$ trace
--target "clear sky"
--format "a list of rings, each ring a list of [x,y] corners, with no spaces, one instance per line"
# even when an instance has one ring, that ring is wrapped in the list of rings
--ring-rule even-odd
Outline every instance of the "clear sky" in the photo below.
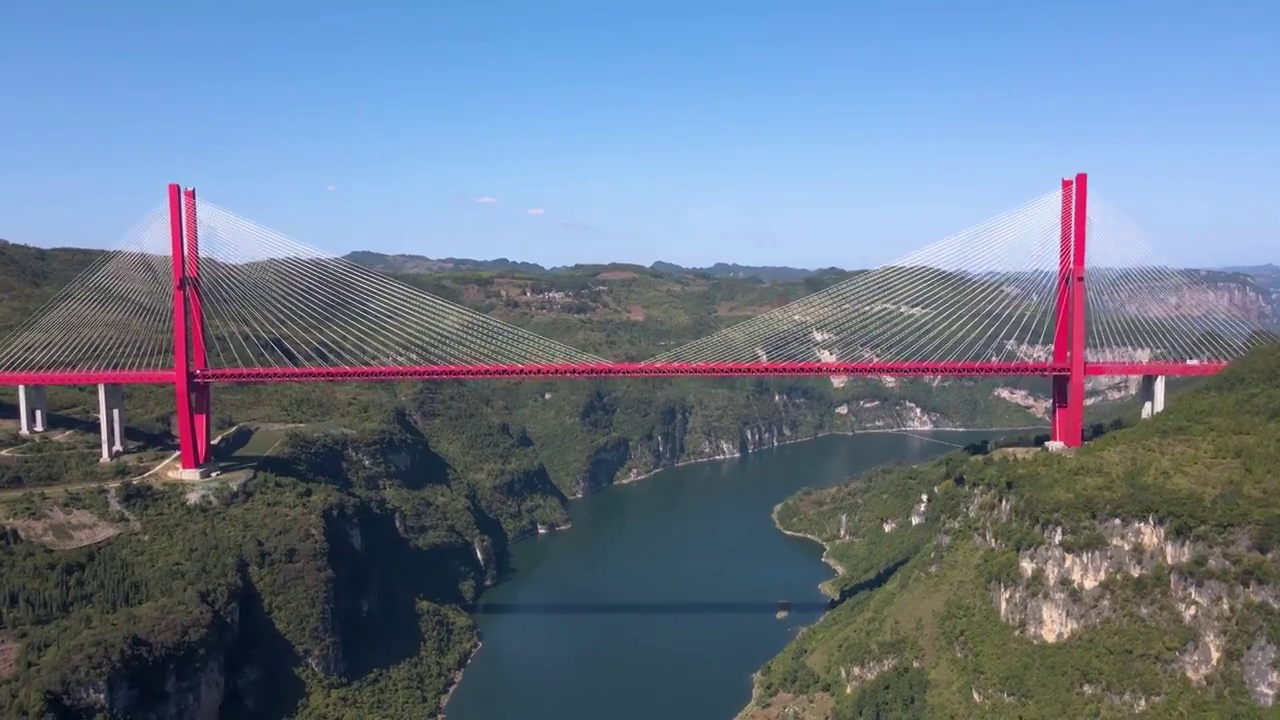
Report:
[[[203,197],[310,244],[340,253],[359,248],[433,256],[504,257],[550,264],[603,261],[867,266],[885,262],[1051,190],[1060,176],[1087,170],[1094,188],[1136,221],[1169,261],[1203,266],[1280,260],[1280,6],[1273,1],[987,0],[693,1],[269,0],[8,2],[0,40],[0,237],[41,245],[108,246],[162,199],[168,181],[196,186]]]

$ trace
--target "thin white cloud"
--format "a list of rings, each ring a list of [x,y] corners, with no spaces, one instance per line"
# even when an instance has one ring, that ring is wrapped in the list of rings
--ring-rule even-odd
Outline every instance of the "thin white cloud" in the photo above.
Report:
[[[332,192],[336,190],[336,186],[331,184],[326,186],[325,189],[328,192]]]
[[[486,196],[479,197],[474,200],[475,203],[486,204],[493,204],[498,202],[497,199],[491,196],[485,195]]]
[[[530,215],[544,215],[546,210],[539,208],[533,208],[535,209],[530,209],[526,212]]]

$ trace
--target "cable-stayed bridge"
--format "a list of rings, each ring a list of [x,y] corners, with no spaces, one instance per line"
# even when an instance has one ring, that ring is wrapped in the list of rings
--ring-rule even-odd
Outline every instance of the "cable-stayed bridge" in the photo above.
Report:
[[[0,344],[0,385],[19,385],[22,422],[43,418],[43,385],[98,385],[105,456],[112,422],[120,445],[120,385],[142,383],[173,384],[182,469],[195,474],[210,458],[212,387],[215,383],[480,379],[548,377],[825,376],[1039,376],[1052,378],[1052,441],[1071,447],[1081,444],[1087,376],[1141,376],[1154,412],[1163,406],[1164,376],[1213,374],[1265,337],[1257,326],[1202,292],[1193,275],[1155,263],[1140,231],[1115,208],[1090,194],[1082,173],[1032,201],[878,268],[860,272],[831,287],[647,360],[623,362],[597,357],[433,295],[286,237],[171,184],[168,198],[127,235],[119,249],[105,253]]]

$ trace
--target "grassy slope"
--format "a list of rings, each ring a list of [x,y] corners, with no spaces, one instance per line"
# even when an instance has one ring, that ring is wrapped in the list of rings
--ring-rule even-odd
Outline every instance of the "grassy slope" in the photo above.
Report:
[[[797,495],[778,509],[780,526],[830,542],[832,557],[848,571],[834,583],[848,589],[896,564],[903,563],[881,588],[856,594],[803,634],[762,670],[759,682],[764,717],[787,704],[816,715],[835,704],[837,717],[853,717],[872,708],[942,717],[982,715],[1016,717],[1125,716],[1141,697],[1165,713],[1249,715],[1259,711],[1245,688],[1240,659],[1258,641],[1280,644],[1280,609],[1266,602],[1236,602],[1221,625],[1226,655],[1201,688],[1194,687],[1177,667],[1178,656],[1198,634],[1176,611],[1169,575],[1201,583],[1222,582],[1235,593],[1252,583],[1275,588],[1280,578],[1280,489],[1274,473],[1280,462],[1280,348],[1260,349],[1202,387],[1182,396],[1158,419],[1105,436],[1071,457],[1042,454],[1029,458],[954,455],[922,467],[876,470],[851,485]],[[1096,589],[1035,587],[1036,578],[1019,577],[1018,560],[1047,542],[1043,528],[1065,528],[1061,547],[1076,554],[1105,546],[1099,523],[1114,518],[1137,523],[1149,518],[1195,548],[1191,558],[1171,568],[1161,563],[1138,577],[1113,576]],[[1070,602],[1111,609],[1061,643],[1033,642],[999,618],[991,589],[1002,582],[1042,594],[1058,592]],[[846,692],[850,670],[892,658],[896,668]],[[904,520],[922,492],[932,496],[925,523],[912,528]],[[839,516],[847,513],[851,540],[838,541]],[[974,541],[990,527],[997,549]],[[879,525],[888,517],[905,526],[886,534]],[[998,507],[1003,499],[1011,509],[1003,522]]]

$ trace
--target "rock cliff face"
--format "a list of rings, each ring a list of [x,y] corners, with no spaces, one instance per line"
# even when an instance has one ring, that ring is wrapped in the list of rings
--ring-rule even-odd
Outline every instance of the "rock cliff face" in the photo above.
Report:
[[[1061,643],[1087,629],[1106,623],[1118,612],[1136,613],[1154,619],[1164,615],[1169,641],[1182,643],[1176,657],[1176,667],[1194,687],[1203,686],[1216,671],[1242,675],[1253,700],[1261,707],[1273,707],[1280,684],[1280,667],[1275,663],[1276,647],[1261,628],[1248,641],[1248,650],[1234,658],[1227,658],[1227,634],[1240,631],[1242,611],[1261,607],[1280,612],[1280,588],[1250,579],[1240,581],[1242,568],[1231,550],[1249,547],[1249,537],[1242,535],[1226,545],[1173,537],[1167,527],[1152,519],[1128,522],[1113,518],[1100,522],[1090,531],[1069,538],[1061,526],[1043,529],[1044,544],[1018,552],[1017,580],[992,583],[991,598],[1001,620],[1035,642]],[[1153,706],[1163,698],[1127,696],[1110,699],[1134,712]],[[987,517],[989,523],[1008,523],[1012,504],[1007,497]],[[973,538],[980,547],[999,548],[990,524]],[[1148,579],[1136,608],[1131,590],[1119,579]]]
[[[751,423],[734,419],[729,423],[709,421],[695,409],[684,408],[664,414],[660,423],[638,439],[613,438],[597,448],[589,457],[586,471],[575,481],[573,497],[590,493],[614,483],[635,481],[655,471],[685,463],[732,458],[823,434],[892,429],[917,430],[954,427],[954,423],[937,412],[930,412],[907,400],[843,403],[830,410],[827,405],[778,395],[774,400],[777,420]]]
[[[479,587],[495,582],[506,537],[499,524],[476,509],[476,523],[454,528],[451,534],[431,540],[414,513],[371,500],[346,497],[316,519],[310,547],[289,546],[278,556],[263,540],[257,540],[260,556],[243,562],[236,581],[226,592],[170,599],[184,611],[167,618],[162,609],[158,623],[182,624],[179,643],[160,646],[141,634],[116,651],[117,660],[106,676],[72,679],[49,697],[50,708],[70,716],[103,713],[116,717],[202,720],[223,717],[290,717],[305,692],[297,673],[339,686],[415,652],[417,623],[415,608],[422,598],[457,603],[472,600]],[[424,455],[403,449],[393,457],[394,472],[419,473]],[[361,452],[349,453],[348,464],[369,469]],[[303,577],[310,591],[298,593]],[[348,475],[333,467],[333,478]]]
[[[1180,310],[1192,310],[1207,307],[1227,308],[1235,315],[1251,323],[1262,326],[1273,326],[1277,319],[1274,299],[1272,293],[1251,279],[1244,277],[1234,280],[1216,278],[1216,273],[1202,273],[1199,284],[1188,288],[1174,299],[1174,306]]]
[[[822,541],[841,575],[823,584],[838,589],[842,601],[760,670],[744,717],[864,717],[887,710],[915,717],[1031,717],[1050,712],[1070,717],[1187,716],[1253,717],[1275,712],[1280,692],[1280,507],[1275,500],[1273,471],[1280,453],[1279,347],[1265,347],[1238,361],[1151,422],[1110,434],[1068,455],[1031,450],[993,454],[974,447],[922,465],[869,472],[848,485],[801,492],[773,512],[780,529]]]
[[[1166,316],[1170,313],[1189,318],[1219,316],[1224,310],[1245,322],[1260,326],[1270,326],[1277,320],[1274,293],[1254,278],[1244,273],[1203,270],[1183,270],[1182,281],[1163,281],[1152,287],[1135,286],[1129,293],[1116,286],[1110,289],[1114,300],[1123,305],[1127,311],[1150,317]]]
[[[1107,593],[1099,589],[1108,579],[1123,574],[1134,578],[1150,573],[1161,565],[1174,566],[1190,561],[1194,548],[1188,541],[1166,539],[1165,529],[1153,522],[1129,523],[1112,520],[1100,525],[1100,537],[1107,541],[1104,547],[1070,552],[1062,547],[1063,531],[1059,527],[1046,532],[1047,544],[1019,553],[1019,581],[1011,584],[999,583],[992,589],[993,599],[1001,618],[1034,639],[1051,643],[1064,641],[1085,626],[1095,624],[1106,618],[1113,604]],[[1176,582],[1176,573],[1170,580]]]
[[[83,712],[105,712],[111,716],[152,719],[212,720],[219,717],[224,703],[235,685],[261,693],[265,688],[255,687],[257,676],[229,668],[229,662],[251,639],[245,637],[238,602],[233,601],[222,608],[203,607],[204,633],[171,654],[151,658],[147,661],[124,664],[106,677],[75,681],[68,684],[63,693],[52,698],[52,710],[70,715]]]
[[[628,482],[636,480],[656,470],[690,462],[730,458],[776,446],[786,441],[793,433],[788,426],[760,425],[740,428],[737,437],[700,437],[691,443],[687,433],[687,426],[683,426],[633,442],[623,439],[612,440],[591,454],[586,473],[576,481],[574,496],[580,496],[601,489],[618,481]]]

